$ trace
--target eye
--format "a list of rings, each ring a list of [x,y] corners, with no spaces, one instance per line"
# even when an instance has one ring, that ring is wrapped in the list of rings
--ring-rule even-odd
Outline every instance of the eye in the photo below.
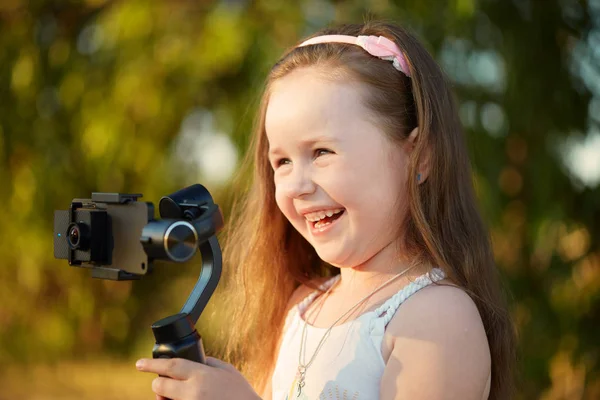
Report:
[[[321,148],[314,150],[315,157],[318,157],[329,154],[333,154],[334,153],[330,150],[322,148]]]
[[[275,164],[274,162],[275,167],[279,167],[283,165],[290,164],[291,162],[291,160],[287,158],[282,158],[275,160]]]

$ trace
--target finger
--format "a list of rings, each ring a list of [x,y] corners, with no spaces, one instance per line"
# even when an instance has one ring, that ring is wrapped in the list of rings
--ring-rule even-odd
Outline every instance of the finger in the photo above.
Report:
[[[157,373],[158,375],[165,376],[180,380],[184,380],[189,378],[194,370],[205,368],[202,364],[179,358],[173,358],[171,359],[141,359],[136,362],[136,366],[140,371]]]
[[[178,399],[183,397],[184,388],[184,382],[169,378],[163,377],[156,377],[152,382],[152,388],[153,392],[160,396],[157,398],[161,400],[172,399]]]
[[[233,371],[237,371],[235,367],[232,365],[216,358],[207,356],[206,359],[206,365],[211,367]]]

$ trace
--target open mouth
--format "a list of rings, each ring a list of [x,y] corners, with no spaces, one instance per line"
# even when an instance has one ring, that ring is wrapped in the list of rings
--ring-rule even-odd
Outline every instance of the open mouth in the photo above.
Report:
[[[334,210],[323,211],[307,214],[305,217],[311,224],[314,229],[320,230],[330,225],[344,214],[345,209],[338,209]]]

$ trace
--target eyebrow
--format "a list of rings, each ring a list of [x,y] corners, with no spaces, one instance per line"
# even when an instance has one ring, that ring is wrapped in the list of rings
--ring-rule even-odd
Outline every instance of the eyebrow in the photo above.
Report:
[[[310,147],[318,143],[330,144],[334,144],[339,141],[330,137],[318,136],[320,137],[316,137],[310,138],[306,140],[300,141],[299,144]],[[269,147],[268,156],[270,157],[279,154],[283,152],[280,148],[276,147]]]

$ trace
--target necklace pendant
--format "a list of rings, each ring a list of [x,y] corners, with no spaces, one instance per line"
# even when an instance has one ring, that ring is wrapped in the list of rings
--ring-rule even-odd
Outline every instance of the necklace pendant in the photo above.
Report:
[[[300,398],[300,397],[302,393],[302,389],[305,385],[305,381],[304,383],[305,378],[306,368],[303,366],[299,366],[298,369],[296,376],[297,386],[297,393],[296,398]]]
[[[287,397],[286,395],[286,400],[297,399],[304,400],[308,400],[305,394],[302,393],[302,390],[305,385],[305,381],[306,367],[298,364],[298,368],[294,379],[291,385]]]
[[[299,398],[302,392],[302,389],[304,386],[305,385],[304,378],[301,378],[297,385],[297,396],[295,397]]]

